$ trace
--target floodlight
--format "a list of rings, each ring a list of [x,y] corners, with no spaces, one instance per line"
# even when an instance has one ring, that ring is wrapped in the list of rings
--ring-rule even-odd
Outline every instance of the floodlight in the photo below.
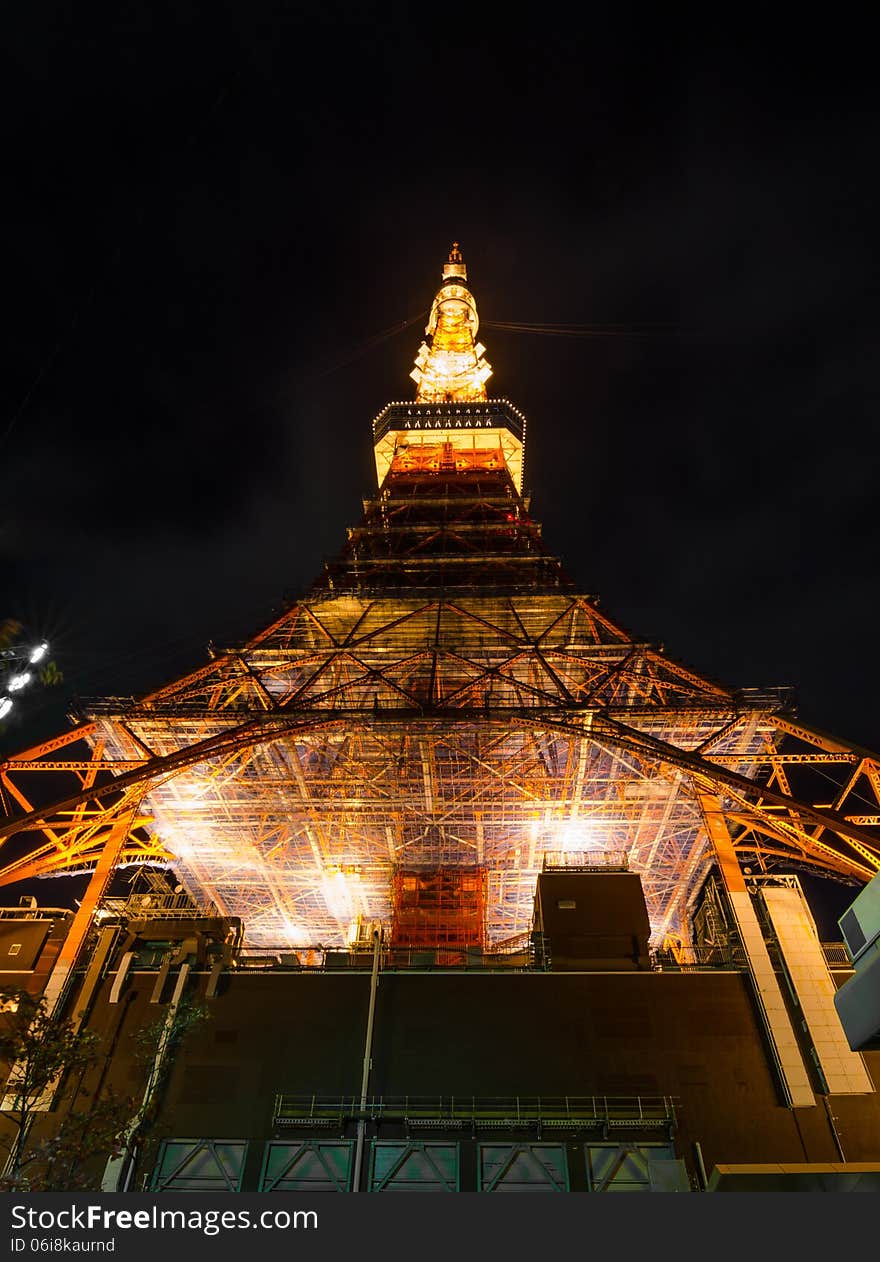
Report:
[[[33,648],[29,656],[29,663],[35,664],[43,659],[48,651],[49,646],[48,642],[44,641]]]

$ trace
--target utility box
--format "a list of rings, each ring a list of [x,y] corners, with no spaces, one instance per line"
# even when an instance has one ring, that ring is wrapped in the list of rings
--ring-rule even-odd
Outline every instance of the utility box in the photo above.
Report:
[[[535,931],[542,935],[552,971],[615,971],[648,970],[650,966],[648,947],[650,925],[640,878],[636,873],[614,870],[558,870],[542,872],[538,878],[535,907]]]

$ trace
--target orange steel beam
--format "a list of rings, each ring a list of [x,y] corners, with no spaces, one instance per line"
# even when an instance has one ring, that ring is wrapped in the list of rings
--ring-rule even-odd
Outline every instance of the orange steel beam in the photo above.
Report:
[[[698,798],[706,824],[707,833],[714,850],[725,887],[729,892],[746,890],[745,880],[740,868],[738,858],[725,821],[725,814],[716,795],[708,793],[698,793]]]
[[[725,811],[726,818],[741,823],[743,827],[754,833],[761,833],[798,851],[804,859],[843,873],[844,867],[847,875],[856,875],[868,881],[874,874],[874,870],[857,862],[803,829],[798,822],[798,814],[793,803],[787,820],[780,815],[771,816],[761,811],[760,803],[756,809],[758,814],[749,814],[749,804],[733,790],[728,789],[728,793],[739,805]],[[745,845],[741,838],[737,838],[735,845]]]
[[[450,710],[439,707],[425,707],[414,710],[399,708],[376,713],[359,710],[260,715],[246,723],[175,752],[131,768],[104,785],[94,786],[46,807],[36,808],[0,827],[0,839],[34,828],[48,829],[50,818],[62,811],[70,811],[90,801],[95,802],[134,786],[169,778],[184,767],[252,745],[262,744],[299,730],[344,724],[353,720],[371,725],[399,725],[442,719],[444,723],[522,724],[560,730],[588,740],[587,720],[593,720],[593,734],[645,757],[654,758],[696,774],[713,786],[724,784],[750,800],[757,796],[797,813],[841,837],[875,868],[880,866],[877,856],[878,839],[834,810],[821,809],[752,781],[690,751],[686,751],[611,719],[607,714],[584,708],[577,723],[560,719],[557,712],[527,708],[489,713],[482,708]],[[853,862],[841,854],[840,860],[851,868]],[[119,804],[108,811],[108,817],[115,814]],[[777,723],[777,715],[770,715],[768,720]],[[114,764],[102,763],[109,770]]]
[[[96,723],[88,723],[74,729],[70,732],[41,743],[18,753],[7,758],[0,764],[0,769],[16,764],[22,760],[30,760],[39,758],[44,755],[55,751],[79,740],[87,739],[96,729]]]
[[[858,762],[860,769],[863,763],[858,754],[828,753],[782,753],[774,751],[763,753],[743,753],[719,754],[703,751],[703,755],[714,764],[722,765],[729,762],[760,766],[767,765],[775,769],[785,766],[805,765],[810,766],[833,765],[851,765]]]
[[[693,684],[701,689],[707,689],[719,696],[731,700],[734,694],[729,690],[688,670],[655,650],[648,648],[645,655],[651,663],[659,666],[685,681]]]
[[[121,850],[130,830],[131,822],[139,807],[138,801],[132,805],[127,813],[119,818],[110,829],[104,842],[96,866],[46,985],[44,995],[50,1015],[54,1012],[63,996],[65,984],[75,964],[84,943],[95,912],[108,884]]]
[[[86,773],[104,770],[111,772],[117,769],[127,770],[143,766],[150,760],[146,756],[141,759],[117,759],[54,761],[23,761],[7,762],[0,770],[0,776],[10,772],[19,773],[60,772],[75,772]]]
[[[131,784],[165,775],[204,759],[254,743],[261,743],[302,727],[321,726],[343,719],[340,711],[323,715],[270,716],[274,721],[268,724],[263,717],[174,753],[145,763],[101,786],[91,788],[46,808],[31,811],[24,817],[0,827],[0,840],[26,828],[60,811],[73,808],[90,799],[97,800]],[[692,752],[683,750],[590,710],[595,735],[603,734],[615,742],[648,753],[654,752],[664,760],[728,785],[751,797],[759,795],[785,807],[794,806],[816,823],[868,848],[864,857],[875,863],[874,849],[879,839],[860,831],[836,811],[822,810],[753,782]],[[525,719],[582,736],[586,733],[582,726],[559,720],[553,714],[507,711],[509,718]],[[426,709],[411,713],[397,709],[370,715],[370,722],[392,722],[433,717]],[[445,721],[473,721],[473,711],[457,710],[443,715]],[[477,710],[481,722],[497,723],[505,718]],[[363,721],[364,713],[358,710],[353,716]]]
[[[93,861],[96,848],[101,845],[100,832],[112,824],[128,807],[131,794],[122,796],[121,800],[101,811],[90,813],[88,818],[71,823],[63,822],[57,834],[45,826],[41,831],[50,838],[49,842],[29,851],[0,870],[0,886],[66,870]],[[171,857],[162,844],[157,841],[131,837],[132,845],[126,849],[126,858],[146,861],[150,858],[165,862]],[[136,815],[130,830],[146,828],[155,821],[148,815]]]
[[[244,747],[268,742],[291,732],[341,724],[345,721],[338,711],[329,710],[319,714],[278,716],[265,711],[261,717],[167,755],[156,758],[100,786],[96,786],[41,808],[32,810],[27,814],[0,827],[0,842],[22,831],[45,827],[42,822],[61,812],[71,810],[90,800],[97,801],[136,784],[165,778],[184,768]],[[363,713],[359,711],[357,716],[363,719]]]
[[[817,745],[829,752],[841,753],[845,752],[854,753],[875,762],[879,759],[876,753],[836,738],[800,720],[794,720],[790,717],[779,714],[773,716],[775,725],[782,731],[811,744]]]
[[[235,656],[231,653],[222,653],[201,668],[141,698],[139,704],[148,705],[167,696],[170,696],[218,671],[229,657]]]
[[[707,753],[711,746],[731,735],[743,724],[746,716],[738,713],[735,717],[723,725],[709,736],[693,751],[704,756]]]
[[[593,729],[595,734],[634,750],[641,750],[647,754],[654,753],[663,760],[707,778],[710,782],[725,784],[750,798],[759,796],[786,808],[795,807],[799,813],[843,837],[876,868],[880,870],[880,839],[851,824],[838,812],[827,809],[823,810],[759,784],[689,751],[685,751],[610,718],[605,714],[594,718]],[[545,724],[554,727],[567,726],[554,719],[548,719]]]
[[[28,815],[34,811],[33,805],[24,794],[9,778],[4,771],[0,776],[0,781],[9,793]],[[63,844],[53,829],[47,826],[42,829],[55,845],[59,846]]]
[[[80,852],[59,856],[46,853],[47,847],[37,853],[46,857],[28,856],[0,871],[0,887],[31,879],[64,874],[72,868],[87,868],[96,861],[98,851],[92,846]],[[118,856],[119,861],[169,864],[175,857],[160,845],[149,846],[140,842],[136,848],[124,845]],[[107,822],[112,822],[112,816],[108,816]]]

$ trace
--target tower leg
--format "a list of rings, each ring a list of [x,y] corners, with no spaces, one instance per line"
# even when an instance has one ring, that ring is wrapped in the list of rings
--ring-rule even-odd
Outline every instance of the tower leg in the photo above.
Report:
[[[134,809],[128,809],[112,825],[83,898],[73,920],[58,957],[46,983],[44,998],[48,1015],[54,1014],[64,993],[67,981],[79,955],[91,925],[94,914],[105,891],[128,834],[134,814]]]
[[[719,799],[716,795],[701,793],[699,799],[709,837],[714,848],[722,878],[745,952],[754,989],[788,1105],[792,1108],[815,1107],[816,1100],[766,945],[762,931],[743,877]]]

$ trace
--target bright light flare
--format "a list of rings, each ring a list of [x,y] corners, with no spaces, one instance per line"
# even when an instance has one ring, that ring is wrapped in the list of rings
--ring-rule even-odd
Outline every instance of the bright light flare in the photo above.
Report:
[[[0,719],[1,719],[7,716],[13,707],[13,702],[11,698],[7,696],[2,696],[0,699]]]
[[[601,850],[602,846],[592,833],[589,823],[585,820],[575,819],[563,823],[559,828],[554,840],[559,849],[567,852],[572,851],[576,852]]]
[[[284,932],[288,945],[304,945],[309,943],[310,939],[309,932],[302,924],[285,917],[282,922]]]
[[[32,681],[33,675],[29,672],[21,672],[11,677],[8,683],[9,692],[14,692],[23,688]]]
[[[351,921],[354,916],[354,904],[353,893],[349,886],[349,882],[356,882],[360,879],[357,874],[348,874],[338,870],[323,876],[321,883],[322,893],[329,912],[333,916],[339,920]]]
[[[42,660],[47,654],[49,647],[48,642],[43,641],[32,649],[29,658],[30,664],[35,664]]]

